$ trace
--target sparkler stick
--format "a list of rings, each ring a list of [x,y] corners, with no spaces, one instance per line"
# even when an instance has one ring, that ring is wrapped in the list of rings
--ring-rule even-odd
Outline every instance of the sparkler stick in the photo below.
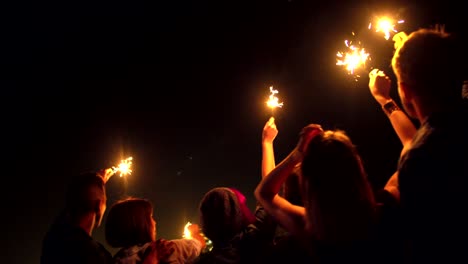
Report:
[[[278,90],[274,90],[272,85],[269,87],[270,91],[270,95],[268,100],[266,103],[269,108],[270,106],[271,112],[272,117],[274,114],[274,109],[278,107],[280,108],[283,106],[283,102],[279,102],[278,96],[277,98],[275,95],[275,94],[279,93]]]

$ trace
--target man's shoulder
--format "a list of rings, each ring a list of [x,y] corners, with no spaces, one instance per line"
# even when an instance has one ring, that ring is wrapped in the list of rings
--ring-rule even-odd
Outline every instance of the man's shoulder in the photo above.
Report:
[[[54,224],[46,235],[43,241],[41,261],[41,264],[56,263],[109,263],[112,259],[112,255],[106,250],[104,246],[87,234],[81,229],[63,224]]]

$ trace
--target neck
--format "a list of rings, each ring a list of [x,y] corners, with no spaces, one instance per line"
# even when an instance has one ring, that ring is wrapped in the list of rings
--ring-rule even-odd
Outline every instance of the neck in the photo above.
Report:
[[[76,224],[78,224],[76,225],[85,231],[85,232],[91,236],[95,225],[95,213],[88,213],[79,218]]]
[[[449,111],[458,107],[461,101],[456,101],[449,103],[451,104],[446,103],[426,102],[420,101],[422,100],[415,99],[413,104],[416,114],[416,116],[420,123],[421,124],[426,121],[429,116],[435,113]]]

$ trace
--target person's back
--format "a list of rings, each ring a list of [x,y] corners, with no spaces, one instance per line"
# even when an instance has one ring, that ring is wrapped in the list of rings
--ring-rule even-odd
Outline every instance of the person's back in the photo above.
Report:
[[[464,113],[441,113],[430,117],[418,131],[411,149],[402,157],[399,168],[401,200],[404,216],[403,221],[408,221],[404,230],[410,237],[412,242],[409,246],[417,263],[436,259],[443,260],[453,258],[457,261],[463,259],[468,261],[468,255],[465,248],[468,244],[463,238],[468,234],[468,217],[464,209],[468,203],[468,114]]]
[[[398,175],[403,229],[407,244],[408,261],[415,263],[435,262],[435,261],[464,263],[468,262],[468,255],[464,238],[468,233],[468,218],[464,210],[468,202],[468,115],[461,96],[463,73],[458,62],[463,62],[462,54],[457,51],[459,47],[453,37],[442,30],[421,29],[409,35],[408,39],[397,49],[393,58],[392,65],[398,80],[400,98],[408,115],[419,120],[421,125],[412,141],[411,146],[399,161]]]
[[[44,238],[42,246],[42,251],[40,263],[45,264],[71,263],[75,264],[106,263],[112,263],[112,256],[102,245],[90,236],[94,228],[100,226],[105,209],[106,198],[105,193],[105,179],[94,173],[86,173],[75,178],[70,185],[68,190],[65,209],[51,226]]]
[[[51,227],[44,238],[40,264],[56,264],[69,263],[73,264],[96,263],[112,263],[112,256],[100,243],[96,241],[83,230],[80,228],[68,223],[65,216],[60,216]]]
[[[218,187],[211,190],[205,194],[200,204],[200,218],[204,234],[212,241],[213,245],[212,250],[201,255],[195,263],[200,264],[229,264],[252,263],[261,263],[266,253],[266,251],[272,243],[275,228],[275,224],[271,218],[261,206],[257,206],[254,216],[250,211],[246,205],[245,198],[239,191],[231,188]]]

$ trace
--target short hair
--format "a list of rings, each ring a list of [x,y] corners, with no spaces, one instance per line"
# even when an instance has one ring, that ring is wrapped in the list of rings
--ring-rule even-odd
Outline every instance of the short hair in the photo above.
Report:
[[[315,203],[321,215],[326,233],[332,233],[341,237],[367,235],[364,230],[374,220],[375,202],[372,190],[357,150],[345,132],[340,130],[332,131],[328,130],[312,138],[305,152],[301,167],[302,175],[301,186],[304,205],[309,215],[314,213],[311,206],[311,200]]]
[[[460,98],[460,94],[465,67],[464,62],[465,57],[461,51],[461,46],[455,36],[445,32],[444,28],[438,27],[434,29],[423,28],[411,33],[408,37],[396,50],[392,60],[392,66],[399,82],[405,83],[422,99],[428,102],[437,100],[439,102],[450,102]]]
[[[100,209],[99,208],[100,201],[106,201],[105,186],[104,180],[100,176],[93,172],[87,172],[81,174],[74,177],[68,187],[66,198],[66,207],[68,212],[73,216],[79,216],[89,212],[93,212]]]
[[[136,198],[127,198],[113,204],[109,210],[105,227],[105,238],[109,245],[115,248],[128,247],[139,244],[143,244],[152,241],[153,238],[152,221],[153,206],[148,200]]]

